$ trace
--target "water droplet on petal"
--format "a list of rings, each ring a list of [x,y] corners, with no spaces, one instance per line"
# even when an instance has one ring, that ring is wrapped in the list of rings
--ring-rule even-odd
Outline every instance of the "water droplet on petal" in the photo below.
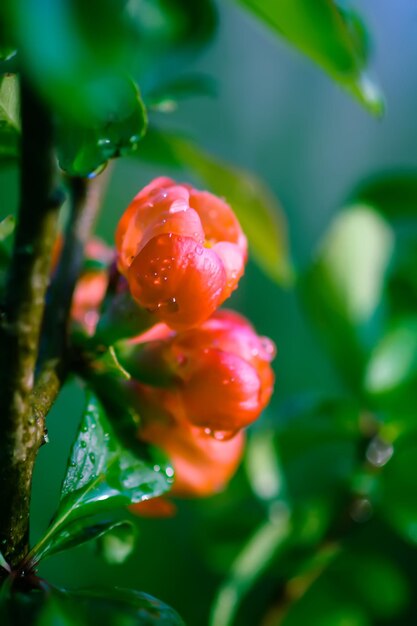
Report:
[[[273,342],[267,337],[261,337],[260,340],[262,350],[266,353],[267,357],[271,360],[275,357],[276,353],[276,348]]]
[[[174,313],[178,311],[179,310],[179,306],[175,297],[172,297],[164,303],[164,304],[169,312]]]
[[[237,430],[224,431],[220,431],[217,430],[213,431],[212,436],[216,441],[228,441],[235,437],[238,432]]]

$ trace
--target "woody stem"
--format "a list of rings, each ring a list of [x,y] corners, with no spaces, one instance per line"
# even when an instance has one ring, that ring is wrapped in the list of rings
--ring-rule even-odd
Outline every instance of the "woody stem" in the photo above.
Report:
[[[30,397],[33,387],[40,332],[44,310],[45,296],[49,280],[51,253],[56,234],[57,222],[62,196],[56,186],[56,167],[53,152],[53,131],[49,112],[23,76],[21,80],[21,107],[22,129],[20,181],[20,201],[14,245],[0,321],[0,503],[0,550],[13,567],[24,557],[28,549],[30,493],[33,469],[36,453],[42,440],[43,424],[31,418]]]

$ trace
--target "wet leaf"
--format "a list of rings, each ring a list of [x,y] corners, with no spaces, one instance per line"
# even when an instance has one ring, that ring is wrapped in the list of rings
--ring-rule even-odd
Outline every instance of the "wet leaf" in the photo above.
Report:
[[[235,212],[248,238],[250,252],[259,265],[273,280],[282,285],[290,285],[293,279],[293,271],[288,248],[286,216],[277,200],[263,182],[251,173],[234,167],[207,153],[193,143],[178,135],[159,131],[152,129],[138,149],[137,156],[152,162],[163,163],[172,167],[182,167],[195,174],[210,191],[226,199]]]
[[[373,115],[381,115],[384,107],[383,99],[377,87],[365,74],[368,52],[366,30],[360,18],[357,14],[340,9],[333,0],[293,0],[289,1],[259,0],[239,0],[240,4],[253,13],[276,33],[281,36],[321,66],[332,78],[338,82],[362,103]]]
[[[144,445],[135,447],[136,455],[129,449],[124,448],[116,436],[102,405],[93,394],[89,394],[86,408],[77,438],[73,446],[61,493],[61,503],[46,534],[32,551],[31,555],[36,562],[48,554],[64,548],[69,543],[74,546],[77,536],[79,544],[104,531],[106,521],[95,526],[95,517],[116,509],[160,495],[168,490],[172,481],[172,469],[162,465],[158,456],[158,465],[152,458],[152,451]]]
[[[103,89],[98,88],[96,92],[102,91],[102,98],[106,99],[107,106],[100,116],[92,120],[90,124],[76,124],[65,118],[61,118],[58,128],[58,153],[60,167],[69,174],[73,176],[88,176],[97,172],[111,159],[121,155],[125,155],[134,150],[146,131],[147,121],[146,110],[137,87],[129,80],[116,78],[111,80],[105,81]],[[111,88],[109,84],[113,84],[112,97],[106,96],[106,90]]]
[[[37,560],[76,547],[90,541],[99,540],[108,533],[112,533],[120,526],[128,525],[129,522],[122,520],[114,520],[109,512],[108,514],[98,515],[90,515],[86,518],[77,519],[73,522],[69,521],[62,529],[57,529],[54,533],[53,541],[49,544],[42,547],[42,551],[36,552],[35,559]]]

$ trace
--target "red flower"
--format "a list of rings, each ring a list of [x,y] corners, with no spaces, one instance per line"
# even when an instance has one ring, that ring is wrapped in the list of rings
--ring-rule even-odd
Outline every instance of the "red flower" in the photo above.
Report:
[[[138,380],[154,386],[164,388],[164,404],[170,403],[170,410],[176,417],[176,421],[198,427],[219,440],[231,438],[238,430],[254,421],[269,402],[273,390],[274,376],[270,365],[275,353],[274,343],[267,338],[258,336],[253,328],[245,318],[231,311],[219,310],[199,327],[175,334],[166,325],[160,325],[138,338],[135,345],[119,355],[124,365]]]
[[[243,273],[247,254],[247,243],[238,221],[230,207],[224,201],[209,193],[195,190],[188,185],[179,185],[167,178],[158,178],[141,191],[126,210],[119,223],[116,234],[119,271],[127,278],[132,295],[139,304],[155,314],[155,319],[167,323],[170,327],[180,330],[195,326],[207,319],[235,288]]]
[[[243,452],[244,440],[243,431],[229,441],[220,441],[208,436],[199,428],[183,423],[176,413],[177,406],[168,392],[135,383],[134,388],[140,410],[142,422],[139,434],[140,439],[157,446],[164,450],[172,463],[175,473],[175,479],[170,495],[182,497],[205,497],[216,493],[224,488],[237,469]],[[152,504],[136,507],[136,512],[161,516],[169,515],[169,507],[155,502],[155,508]]]

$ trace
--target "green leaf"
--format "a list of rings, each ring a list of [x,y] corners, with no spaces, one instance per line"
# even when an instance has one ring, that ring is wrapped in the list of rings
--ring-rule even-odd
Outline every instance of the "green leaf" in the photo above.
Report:
[[[105,521],[96,526],[94,517],[122,507],[161,495],[169,489],[173,479],[172,469],[162,465],[158,456],[158,465],[152,457],[152,451],[149,447],[137,445],[134,450],[141,450],[142,456],[124,448],[117,438],[101,403],[93,394],[89,394],[86,408],[77,438],[73,446],[61,493],[61,502],[48,531],[31,552],[32,559],[38,561],[48,554],[65,548],[68,544],[75,545],[76,541],[82,542],[101,534],[105,527]]]
[[[244,547],[232,566],[229,578],[222,584],[215,598],[210,618],[209,626],[232,626],[242,601],[255,583],[262,575],[279,552],[284,550],[291,531],[290,518],[283,508],[280,512],[260,526]]]
[[[406,172],[389,172],[381,174],[363,182],[352,194],[357,201],[365,203],[371,206],[387,219],[391,222],[395,223],[401,220],[417,219],[417,172],[413,171]]]
[[[97,87],[97,99],[101,91],[107,106],[102,111],[100,116],[92,120],[90,124],[74,123],[66,118],[61,118],[58,129],[58,153],[60,167],[69,174],[73,176],[87,176],[99,171],[110,159],[127,154],[134,150],[146,131],[147,121],[147,114],[139,92],[134,83],[126,79],[114,78]],[[106,91],[110,89],[110,84],[114,84],[111,90],[112,96],[106,95]]]
[[[0,567],[9,572],[11,571],[10,565],[9,565],[1,552],[0,553]]]
[[[183,621],[173,609],[150,595],[129,589],[114,588],[103,590],[81,590],[73,592],[68,592],[68,597],[78,610],[86,619],[87,624],[99,623],[103,626],[135,625],[146,626],[185,626]]]
[[[394,453],[386,465],[380,477],[381,489],[379,503],[381,513],[402,537],[417,546],[417,484],[415,480],[415,469],[417,457],[417,434],[413,423],[414,431],[405,431],[394,443]]]
[[[259,266],[274,280],[281,285],[290,285],[293,279],[293,271],[288,248],[286,219],[281,207],[270,191],[262,181],[250,173],[232,166],[208,154],[193,143],[178,135],[159,131],[152,129],[139,147],[137,156],[151,162],[163,163],[169,166],[186,168],[193,173],[214,193],[225,198],[235,212],[248,238],[250,250]]]
[[[125,562],[127,558],[131,555],[135,547],[138,534],[137,526],[129,522],[121,522],[110,529],[104,534],[99,537],[97,541],[97,546],[99,554],[110,564],[120,564]]]
[[[345,210],[336,217],[327,233],[315,260],[300,282],[299,289],[304,302],[313,320],[321,332],[347,381],[356,388],[362,384],[362,375],[367,353],[380,332],[381,315],[380,310],[387,269],[392,255],[394,239],[392,229],[374,210],[365,205],[355,205]]]
[[[14,231],[15,225],[15,220],[14,216],[10,215],[0,221],[0,245],[3,244],[4,240],[8,238]]]
[[[176,79],[165,84],[160,85],[156,88],[150,91],[145,98],[148,106],[155,110],[163,112],[170,112],[176,109],[178,101],[185,98],[197,96],[215,96],[217,92],[214,80],[208,76],[196,74],[183,76]]]
[[[37,547],[34,551],[36,561],[40,560],[46,556],[50,557],[54,554],[76,547],[90,541],[99,540],[108,533],[111,533],[120,526],[128,525],[129,522],[122,520],[114,520],[110,513],[106,511],[106,514],[100,515],[90,515],[85,518],[83,517],[67,523],[60,529],[56,529],[52,538],[49,538],[38,551]]]
[[[274,434],[272,430],[260,430],[254,432],[250,438],[247,446],[245,458],[246,468],[247,474],[253,490],[256,495],[262,500],[269,501],[273,501],[285,494],[285,479],[283,475],[283,469],[280,464],[274,440]]]
[[[176,612],[164,603],[147,594],[128,589],[96,589],[69,591],[52,587],[41,582],[41,590],[23,593],[19,592],[8,593],[0,600],[0,613],[2,626],[89,626],[95,623],[99,623],[103,626],[184,626],[183,622]]]
[[[88,624],[82,617],[79,612],[75,607],[71,607],[68,603],[63,601],[63,599],[59,597],[58,592],[56,592],[45,600],[44,606],[42,608],[36,621],[36,626],[88,626]]]
[[[357,443],[360,437],[359,421],[360,417],[359,411],[355,404],[345,399],[330,399],[312,398],[305,402],[290,404],[288,408],[281,411],[275,432],[274,443],[275,450],[282,473],[282,480],[288,504],[294,510],[299,507],[305,507],[314,502],[324,500],[328,508],[336,508],[348,484],[355,466],[357,450]]]
[[[0,161],[16,158],[19,151],[20,131],[19,110],[19,97],[18,82],[16,76],[5,76],[0,79]]]
[[[41,93],[57,111],[65,116],[82,122],[86,116],[95,118],[96,114],[106,109],[106,103],[99,96],[107,96],[112,100],[111,83],[107,83],[101,94],[97,92],[97,82],[102,87],[107,78],[119,74],[130,52],[130,40],[123,9],[123,2],[108,0],[92,0],[86,2],[63,0],[52,4],[47,0],[5,0],[6,13],[9,28],[15,33],[22,65],[35,83]]]
[[[407,584],[402,573],[392,562],[376,553],[371,552],[363,545],[360,550],[350,545],[343,550],[336,551],[325,568],[319,568],[318,572],[301,572],[294,581],[297,593],[284,615],[280,614],[275,621],[271,619],[271,626],[298,626],[305,623],[316,623],[322,626],[341,626],[345,624],[351,626],[369,626],[383,619],[396,618],[408,600]],[[352,572],[361,573],[353,577]]]
[[[123,367],[119,360],[115,350],[115,346],[110,346],[105,352],[102,357],[95,361],[95,367],[101,371],[111,376],[116,377],[123,380],[130,380],[131,376],[129,372]]]
[[[126,10],[134,25],[138,36],[137,42],[141,56],[146,57],[151,52],[160,56],[162,51],[171,55],[182,48],[195,48],[205,44],[214,34],[217,24],[217,13],[215,4],[210,0],[201,0],[197,2],[190,0],[133,0],[127,3]]]
[[[384,107],[383,100],[376,86],[369,79],[364,72],[367,60],[368,45],[366,43],[366,31],[358,15],[339,9],[336,3],[332,0],[239,0],[240,4],[253,13],[274,31],[316,62],[335,80],[351,93],[373,114],[380,115]]]
[[[412,383],[412,388],[417,380],[417,317],[398,320],[387,332],[372,352],[365,375],[365,387],[370,394],[383,394],[397,391]]]
[[[16,34],[19,46],[20,65],[52,109],[58,124],[58,150],[61,167],[70,175],[85,176],[92,174],[109,160],[134,148],[146,129],[146,111],[137,88],[129,78],[128,72],[131,55],[132,33],[124,8],[124,2],[111,0],[92,0],[88,2],[64,0],[50,4],[49,0],[6,0],[6,4],[9,26]],[[10,140],[6,148],[10,152]]]

